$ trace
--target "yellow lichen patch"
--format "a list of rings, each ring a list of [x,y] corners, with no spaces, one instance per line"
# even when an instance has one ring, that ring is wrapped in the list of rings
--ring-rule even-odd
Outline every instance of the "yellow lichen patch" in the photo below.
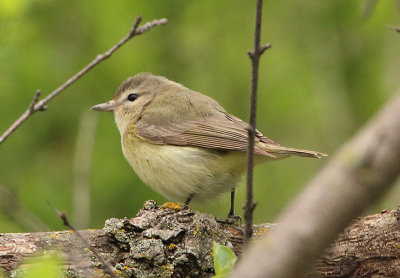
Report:
[[[95,276],[94,277],[96,278],[100,277],[104,277],[104,273],[102,272],[103,271],[97,268],[94,269],[95,272]]]
[[[169,250],[173,250],[177,247],[176,246],[174,243],[170,243],[170,245],[168,247]]]
[[[182,210],[182,205],[178,203],[170,202],[166,202],[168,203],[164,203],[161,207],[163,209],[169,209],[173,210],[178,211]]]
[[[54,233],[50,235],[50,237],[55,239],[59,239],[59,236],[55,233]]]
[[[254,235],[259,236],[263,235],[270,230],[268,229],[270,228],[265,227],[261,227],[257,229],[254,233]]]
[[[201,236],[202,234],[200,230],[200,228],[198,224],[195,224],[195,229],[193,231],[193,235],[197,236]]]

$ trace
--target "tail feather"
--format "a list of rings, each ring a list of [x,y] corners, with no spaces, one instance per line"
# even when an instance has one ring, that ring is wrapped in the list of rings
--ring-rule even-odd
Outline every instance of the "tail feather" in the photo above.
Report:
[[[272,153],[270,154],[291,155],[306,157],[310,157],[317,158],[325,157],[328,155],[326,154],[314,151],[292,148],[280,146],[272,146],[267,149],[267,152]]]

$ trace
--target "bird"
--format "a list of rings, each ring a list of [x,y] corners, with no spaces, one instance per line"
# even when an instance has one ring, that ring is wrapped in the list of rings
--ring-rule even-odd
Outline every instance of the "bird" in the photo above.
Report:
[[[188,205],[192,199],[200,203],[212,200],[225,193],[231,193],[231,205],[227,218],[235,218],[234,206],[235,190],[246,170],[247,160],[248,132],[249,124],[229,113],[214,99],[161,76],[154,75],[150,73],[138,73],[124,81],[116,91],[115,95],[110,101],[93,106],[91,110],[113,112],[116,124],[121,136],[122,151],[127,161],[142,181],[154,190],[169,200],[183,202]],[[319,158],[326,156],[324,153],[282,146],[263,135],[260,131],[255,130],[254,159],[255,165],[269,161],[277,160],[292,156]]]

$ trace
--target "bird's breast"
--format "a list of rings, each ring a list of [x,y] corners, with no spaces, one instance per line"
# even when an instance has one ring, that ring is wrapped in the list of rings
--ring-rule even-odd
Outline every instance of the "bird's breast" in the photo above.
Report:
[[[151,144],[133,134],[130,134],[122,137],[122,145],[124,156],[141,180],[163,196],[170,200],[184,201],[191,193],[197,193],[197,198],[201,199],[228,191],[237,184],[245,168],[245,154],[236,152],[222,154],[209,150],[195,147]]]

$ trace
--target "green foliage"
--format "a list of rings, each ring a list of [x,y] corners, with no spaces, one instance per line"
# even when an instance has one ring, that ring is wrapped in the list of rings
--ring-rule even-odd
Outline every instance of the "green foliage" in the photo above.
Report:
[[[213,277],[220,278],[225,277],[233,268],[237,259],[236,255],[235,255],[231,249],[225,246],[218,244],[215,241],[213,244],[213,250],[214,264],[215,276]]]
[[[60,258],[56,255],[50,255],[46,254],[48,255],[43,255],[34,257],[27,260],[25,262],[20,268],[22,267],[23,269],[17,277],[24,278],[57,278],[64,277],[62,274],[62,262]]]
[[[125,78],[138,72],[147,71],[164,76],[217,99],[229,112],[245,120],[249,119],[250,61],[246,53],[252,47],[255,9],[255,1],[227,0],[180,1],[176,0],[135,1],[129,0],[111,1],[0,0],[0,129],[1,133],[26,109],[36,89],[40,89],[45,96],[97,55],[108,49],[128,32],[137,14],[143,14],[143,23],[154,18],[168,17],[168,24],[137,37],[51,102],[48,111],[36,114],[0,146],[0,185],[12,192],[20,204],[52,229],[64,228],[47,204],[48,199],[59,208],[69,212],[74,223],[72,212],[76,205],[72,202],[78,127],[84,113],[93,105],[110,99],[119,85]],[[337,148],[368,120],[400,85],[398,75],[400,71],[399,34],[387,29],[386,24],[400,24],[395,1],[378,1],[367,19],[362,16],[364,0],[307,1],[295,0],[291,1],[263,1],[262,43],[271,42],[273,47],[261,57],[257,119],[257,128],[267,136],[283,145],[320,151],[332,155]],[[90,196],[91,222],[87,228],[101,228],[106,217],[132,217],[146,200],[166,201],[139,180],[123,157],[120,145],[120,138],[111,114],[99,113],[90,174]],[[271,220],[282,208],[329,159],[293,158],[266,164],[255,167],[255,199],[258,203],[254,218],[256,223]],[[0,215],[0,232],[31,231],[31,227],[10,214]],[[212,213],[219,217],[225,217],[229,206],[229,193],[224,200],[205,204],[193,204],[193,208]],[[245,191],[243,186],[238,189],[237,199],[238,209],[244,203]],[[4,211],[0,198],[0,211]]]
[[[0,15],[4,17],[16,17],[21,15],[26,9],[30,1],[26,0],[13,0],[15,1],[0,0]]]

